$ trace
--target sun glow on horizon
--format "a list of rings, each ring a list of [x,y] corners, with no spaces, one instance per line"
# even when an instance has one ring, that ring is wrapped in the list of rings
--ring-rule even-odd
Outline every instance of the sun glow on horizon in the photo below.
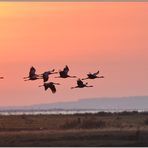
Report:
[[[147,45],[148,34],[148,3],[110,3],[97,3],[85,2],[81,3],[77,2],[73,3],[32,2],[20,2],[10,3],[0,2],[0,42],[0,76],[2,75],[6,77],[4,80],[0,81],[0,97],[1,104],[5,105],[36,104],[48,102],[58,102],[70,100],[71,101],[88,97],[115,96],[142,95],[148,95],[147,90],[147,79],[148,71],[146,63],[148,63],[147,52],[148,44]],[[30,82],[25,83],[21,78],[27,75],[30,66],[35,66],[39,74],[46,70],[54,68],[57,70],[61,69],[66,65],[70,66],[70,73],[79,76],[80,78],[85,77],[88,72],[94,72],[98,70],[105,76],[105,80],[87,81],[91,84],[95,86],[93,89],[70,90],[70,87],[76,84],[76,80],[64,80],[51,78],[50,80],[62,83],[63,85],[59,86],[56,94],[52,95],[50,91],[46,92],[36,86],[42,84],[42,81]]]

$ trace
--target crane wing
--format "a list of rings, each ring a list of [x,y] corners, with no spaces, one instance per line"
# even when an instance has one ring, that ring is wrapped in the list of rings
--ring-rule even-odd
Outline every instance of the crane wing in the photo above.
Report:
[[[99,73],[99,69],[97,72],[92,75],[98,75]]]
[[[50,86],[50,90],[51,88],[52,93],[56,93],[56,88],[54,84],[51,84]]]
[[[94,75],[92,73],[88,73],[87,75],[88,77]]]
[[[43,73],[43,78],[44,82],[48,81],[49,78],[48,73]]]
[[[67,74],[68,74],[69,70],[68,66],[66,65],[64,69],[63,70],[64,73]]]
[[[45,92],[49,87],[47,83],[44,83],[44,86]]]
[[[77,80],[77,85],[79,86],[83,85],[83,80],[82,82],[79,78],[79,80]]]
[[[29,76],[31,77],[35,75],[36,69],[33,67],[30,68]]]

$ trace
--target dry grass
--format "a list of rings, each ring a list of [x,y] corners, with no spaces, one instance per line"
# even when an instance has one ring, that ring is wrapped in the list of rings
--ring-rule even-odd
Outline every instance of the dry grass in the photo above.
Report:
[[[148,123],[147,125],[148,114],[144,113],[138,114],[140,113],[130,113],[124,112],[126,113],[118,113],[113,114],[101,113],[96,114],[66,115],[24,115],[12,116],[14,115],[6,116],[0,116],[0,146],[148,146],[148,141],[147,143],[148,135]]]

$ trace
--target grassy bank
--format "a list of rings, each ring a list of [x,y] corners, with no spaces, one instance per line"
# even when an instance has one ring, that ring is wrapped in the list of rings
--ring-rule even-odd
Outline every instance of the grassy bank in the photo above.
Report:
[[[18,115],[0,116],[0,146],[148,146],[148,141],[147,143],[148,135],[148,114],[146,113],[129,112],[117,113],[105,113],[101,113],[93,114],[86,114],[64,115]]]

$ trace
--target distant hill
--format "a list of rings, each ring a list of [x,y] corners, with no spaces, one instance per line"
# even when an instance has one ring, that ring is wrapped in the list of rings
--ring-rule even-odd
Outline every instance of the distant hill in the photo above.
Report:
[[[148,111],[148,96],[129,96],[131,97],[127,97],[105,98],[97,98],[81,99],[77,101],[73,102],[63,102],[47,104],[41,104],[29,106],[19,107],[0,107],[0,110],[60,110],[58,109],[67,110],[89,110],[93,109],[106,110],[114,109],[119,110],[144,110]]]

